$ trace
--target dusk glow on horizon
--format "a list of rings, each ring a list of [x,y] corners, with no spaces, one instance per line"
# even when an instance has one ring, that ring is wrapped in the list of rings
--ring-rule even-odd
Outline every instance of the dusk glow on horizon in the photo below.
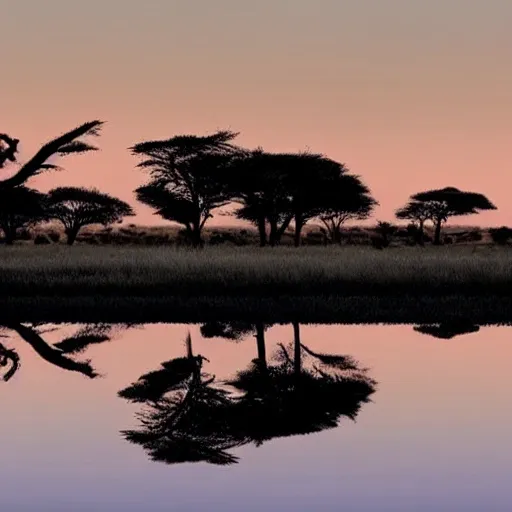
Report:
[[[512,51],[512,2],[508,0],[432,0],[423,3],[406,0],[294,0],[261,0],[257,3],[234,0],[146,0],[69,2],[64,0],[0,0],[2,62],[0,131],[20,139],[19,163],[24,163],[46,141],[85,122],[96,119],[107,121],[99,138],[93,141],[102,151],[63,159],[64,172],[49,172],[28,182],[44,191],[60,185],[96,187],[132,204],[138,215],[128,221],[143,224],[164,224],[149,208],[136,201],[133,190],[148,180],[127,148],[143,140],[168,138],[181,134],[204,135],[223,128],[241,132],[235,143],[251,149],[260,146],[269,151],[297,151],[309,149],[346,164],[350,171],[361,176],[380,205],[367,222],[394,221],[394,211],[405,204],[412,193],[451,186],[485,194],[499,209],[471,216],[450,218],[449,224],[510,225],[512,217],[511,187]],[[232,217],[215,216],[212,224],[233,223]]]

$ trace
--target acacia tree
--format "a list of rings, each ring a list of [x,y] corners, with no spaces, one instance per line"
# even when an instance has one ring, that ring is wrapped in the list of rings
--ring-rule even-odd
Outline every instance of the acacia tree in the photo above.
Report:
[[[318,218],[324,225],[330,239],[332,243],[341,243],[341,233],[340,229],[343,223],[350,219],[362,220],[368,218],[378,202],[371,196],[369,188],[363,183],[359,176],[343,173],[325,189],[322,201],[323,206]]]
[[[414,201],[414,200],[408,202],[405,206],[395,211],[395,215],[398,219],[407,220],[418,223],[418,241],[420,245],[424,245],[424,223],[432,217],[432,209],[428,202]]]
[[[306,153],[294,154],[294,161],[287,170],[284,177],[286,188],[290,196],[290,209],[292,216],[295,230],[294,237],[294,243],[296,247],[300,246],[302,230],[308,222],[325,212],[325,208],[328,204],[325,199],[329,197],[329,190],[333,187],[339,187],[339,181],[343,180],[348,170],[345,165],[334,161],[319,154]]]
[[[45,220],[45,211],[43,205],[45,196],[37,191],[23,186],[16,186],[10,190],[0,189],[0,228],[4,233],[5,244],[12,245],[16,239],[19,230],[27,227],[40,221]]]
[[[60,187],[50,191],[47,196],[46,207],[46,215],[49,220],[54,219],[60,221],[64,226],[68,246],[73,244],[81,228],[87,225],[96,224],[108,225],[117,222],[121,222],[124,217],[136,215],[129,204],[119,199],[93,189],[74,187]]]
[[[150,182],[135,190],[138,200],[156,209],[156,213],[166,219],[177,222],[185,226],[193,245],[198,248],[203,245],[201,234],[206,221],[212,216],[211,211],[228,203],[230,199],[227,187],[222,177],[223,170],[234,156],[242,151],[231,143],[238,134],[230,131],[220,131],[208,136],[198,136],[188,135],[176,136],[167,140],[142,142],[130,148],[131,153],[144,159],[136,166],[150,172]]]
[[[258,227],[261,247],[267,244],[267,225],[268,229],[268,243],[272,246],[278,244],[292,220],[295,226],[295,245],[300,246],[302,229],[310,219],[314,218],[322,211],[325,191],[345,170],[344,166],[321,155],[307,152],[291,153],[267,153],[260,148],[249,152],[233,162],[231,175],[229,179],[233,188],[233,199],[242,206],[236,212],[237,217],[254,223]]]
[[[488,198],[482,194],[478,193],[462,191],[454,187],[446,187],[446,188],[422,192],[415,194],[410,198],[414,201],[419,201],[425,204],[428,208],[430,212],[430,219],[434,224],[435,228],[434,245],[441,245],[440,237],[442,225],[452,216],[459,216],[479,213],[482,210],[497,210],[496,206],[490,202]]]
[[[290,196],[285,183],[284,177],[291,155],[269,153],[260,148],[243,152],[231,161],[224,179],[229,187],[231,200],[240,205],[239,209],[235,211],[236,217],[251,222],[257,226],[260,239],[260,246],[269,245],[273,246],[278,244],[284,232],[290,223],[292,216],[290,209]]]
[[[36,154],[25,163],[21,165],[15,174],[7,178],[0,179],[0,190],[10,190],[15,187],[23,184],[30,178],[44,171],[60,169],[58,165],[47,162],[52,156],[65,156],[69,154],[77,154],[97,150],[97,148],[79,139],[84,136],[98,136],[101,128],[104,123],[98,120],[85,123],[74,129],[54,139],[42,146]],[[17,161],[18,144],[20,141],[5,134],[0,134],[0,169],[4,167],[7,160],[13,163]]]

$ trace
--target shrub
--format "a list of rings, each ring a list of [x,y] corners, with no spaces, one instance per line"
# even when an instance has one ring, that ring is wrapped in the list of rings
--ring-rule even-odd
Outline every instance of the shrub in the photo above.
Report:
[[[43,234],[38,234],[34,239],[34,244],[39,245],[45,245],[50,244],[52,243],[50,239],[45,235]]]
[[[512,236],[512,229],[505,226],[498,228],[493,228],[489,229],[489,233],[494,243],[501,245],[505,245]]]

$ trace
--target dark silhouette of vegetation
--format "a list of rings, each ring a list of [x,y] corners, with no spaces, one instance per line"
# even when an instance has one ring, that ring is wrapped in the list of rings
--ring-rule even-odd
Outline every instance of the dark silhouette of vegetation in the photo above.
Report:
[[[423,246],[425,241],[424,226],[424,222],[432,218],[432,212],[428,203],[417,201],[409,201],[409,203],[395,212],[396,218],[403,220],[410,220],[417,228],[417,232],[413,233],[417,243]]]
[[[90,189],[71,187],[60,187],[49,191],[46,202],[46,214],[49,219],[56,219],[62,223],[67,237],[67,244],[72,245],[82,227],[93,224],[102,224],[106,226],[116,222],[120,222],[126,216],[131,216],[135,215],[131,207],[123,201],[94,189]]]
[[[479,331],[480,327],[468,320],[461,320],[448,322],[440,324],[429,325],[427,324],[413,327],[415,331],[441,339],[451,339],[456,336],[477,332]]]
[[[201,235],[204,225],[211,216],[212,210],[228,203],[230,199],[226,184],[221,175],[235,154],[239,154],[240,150],[230,142],[239,134],[228,131],[220,131],[210,136],[177,136],[167,140],[142,142],[130,148],[132,154],[144,158],[137,167],[149,170],[151,179],[149,183],[135,190],[138,200],[156,209],[156,213],[165,219],[177,222],[185,226],[192,245],[199,248],[204,244]]]
[[[19,322],[6,320],[0,321],[0,328],[11,330],[17,333],[17,335],[31,346],[37,354],[45,360],[53,365],[66,370],[80,373],[90,378],[96,378],[97,374],[91,365],[90,361],[77,361],[67,356],[68,352],[61,347],[47,343],[41,336],[35,328],[24,325]],[[2,346],[0,350],[0,365],[4,366],[2,359],[9,359],[14,362],[10,373],[4,374],[4,380],[9,380],[20,367],[19,358],[15,350],[11,349],[7,350]]]
[[[16,186],[23,185],[29,178],[48,170],[56,170],[60,167],[47,161],[53,156],[64,156],[70,154],[78,154],[90,151],[97,150],[97,148],[79,139],[85,136],[98,136],[101,128],[104,123],[97,120],[85,123],[74,129],[54,139],[42,146],[38,152],[29,160],[20,167],[15,174],[10,177],[0,180],[0,190],[10,190]],[[2,134],[0,140],[7,144],[6,148],[4,144],[0,145],[0,169],[4,166],[6,161],[16,162],[16,156],[19,140]]]
[[[293,220],[295,225],[294,242],[295,246],[300,246],[302,230],[308,221],[318,217],[326,225],[334,240],[343,221],[352,218],[366,218],[376,203],[369,195],[369,190],[357,176],[349,175],[345,166],[318,154],[305,153],[268,153],[261,149],[245,153],[231,162],[229,180],[231,191],[231,198],[242,206],[236,211],[236,217],[252,222],[258,229],[260,240],[260,246],[279,244],[283,235]]]
[[[384,222],[379,221],[375,229],[375,232],[379,237],[377,246],[384,248],[389,246],[392,237],[396,232],[398,228],[390,223]]]
[[[19,231],[37,223],[45,218],[44,200],[45,196],[37,191],[23,186],[17,186],[10,189],[0,189],[0,227],[4,234],[4,240],[6,244],[11,245],[16,239]]]
[[[9,160],[12,162],[16,162],[16,154],[18,150],[19,139],[14,139],[6,134],[0,134],[0,169],[4,167],[6,161]]]
[[[449,217],[475,214],[482,210],[497,210],[496,206],[491,203],[483,194],[471,192],[462,191],[454,187],[446,187],[446,188],[417,193],[411,197],[411,201],[418,201],[423,203],[427,206],[430,213],[429,218],[435,225],[434,245],[441,245],[441,232],[442,224],[446,222]]]
[[[150,407],[138,416],[142,424],[141,430],[128,430],[121,433],[129,441],[143,446],[148,452],[152,460],[165,462],[169,464],[175,463],[204,461],[213,464],[223,465],[235,463],[237,459],[226,451],[246,441],[235,437],[226,423],[233,408],[233,403],[227,391],[212,386],[216,378],[202,371],[204,357],[193,355],[190,333],[186,340],[186,356],[173,359],[162,364],[162,368],[141,376],[137,382],[119,392],[119,396],[133,402],[146,404]]]
[[[100,376],[93,367],[90,360],[76,360],[73,356],[83,352],[91,345],[110,341],[122,329],[132,326],[128,323],[112,325],[101,323],[90,323],[78,328],[73,335],[64,338],[59,342],[51,344],[45,341],[42,336],[46,332],[59,329],[55,328],[46,329],[39,324],[26,325],[14,320],[2,319],[0,323],[0,331],[11,331],[30,345],[39,356],[49,363],[61,369],[79,373],[91,379]],[[20,359],[15,349],[9,349],[0,343],[0,368],[8,367],[3,376],[4,381],[9,381],[20,368]],[[2,333],[0,336],[5,338],[12,337]]]
[[[501,245],[505,245],[512,237],[512,229],[504,226],[498,228],[492,228],[488,230],[494,243]]]
[[[323,198],[323,204],[322,213],[318,215],[319,220],[323,223],[327,235],[331,242],[341,244],[341,226],[347,221],[352,219],[361,220],[368,218],[378,202],[371,197],[369,189],[357,175],[342,174],[337,181],[326,189]]]
[[[292,362],[291,355],[283,345],[278,352],[276,364],[268,365],[263,351],[258,348],[258,355],[248,370],[238,373],[236,378],[226,383],[216,382],[215,377],[201,371],[205,357],[193,355],[190,334],[186,339],[187,355],[162,364],[162,368],[144,375],[132,385],[118,393],[123,398],[149,406],[139,417],[142,426],[138,429],[121,432],[127,440],[144,447],[152,459],[168,463],[195,462],[201,461],[220,465],[233,464],[239,460],[227,450],[250,443],[260,444],[274,438],[315,432],[336,427],[341,416],[355,419],[360,407],[374,390],[375,384],[351,357],[316,353],[301,343],[298,323],[294,325],[294,352],[299,358]],[[245,333],[253,331],[264,337],[262,324],[251,326],[237,322],[213,323],[202,327],[214,337],[225,332],[230,339],[238,339]],[[304,361],[309,358],[314,362],[306,366]]]

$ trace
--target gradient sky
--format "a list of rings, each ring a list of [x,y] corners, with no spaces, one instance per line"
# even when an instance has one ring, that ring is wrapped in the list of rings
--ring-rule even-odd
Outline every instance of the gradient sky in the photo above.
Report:
[[[186,133],[205,134],[224,127],[240,132],[238,144],[275,151],[313,150],[345,163],[355,173],[361,175],[381,204],[372,220],[393,220],[393,211],[417,191],[447,186],[484,192],[500,210],[455,220],[457,224],[510,225],[512,217],[510,160],[512,105],[512,4],[511,0],[261,0],[252,3],[246,0],[44,0],[0,0],[2,61],[0,130],[21,139],[20,162],[28,158],[43,142],[86,121],[98,118],[108,122],[99,141],[102,152],[67,158],[64,172],[47,174],[30,182],[43,190],[62,185],[96,186],[134,204],[133,190],[146,180],[126,148],[140,141]],[[148,208],[136,203],[139,223],[161,223]]]

